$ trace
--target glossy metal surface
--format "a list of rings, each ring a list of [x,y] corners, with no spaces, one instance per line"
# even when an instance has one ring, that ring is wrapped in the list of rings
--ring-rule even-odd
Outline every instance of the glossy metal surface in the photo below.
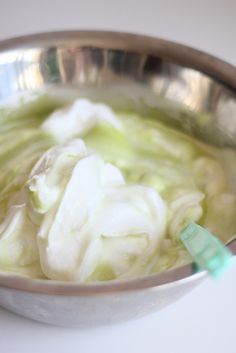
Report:
[[[8,104],[17,96],[37,92],[45,92],[70,100],[77,96],[83,96],[108,103],[115,107],[136,110],[144,115],[149,114],[194,136],[220,146],[236,146],[236,68],[206,54],[184,46],[158,39],[121,33],[99,32],[83,32],[64,32],[41,34],[0,42],[0,104]],[[191,264],[159,275],[128,281],[89,285],[41,280],[33,280],[0,273],[0,305],[20,314],[40,321],[62,325],[76,325],[82,327],[115,322],[142,315],[162,307],[172,302],[187,292],[201,281],[206,276],[203,272],[195,274]],[[235,241],[229,245],[236,252]]]

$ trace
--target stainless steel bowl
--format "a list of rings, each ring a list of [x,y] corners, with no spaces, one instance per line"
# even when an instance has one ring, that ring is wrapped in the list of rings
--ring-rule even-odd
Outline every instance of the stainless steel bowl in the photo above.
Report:
[[[236,147],[236,69],[220,60],[201,52],[185,46],[159,39],[132,34],[90,31],[46,33],[7,40],[0,43],[0,103],[5,104],[17,95],[35,92],[46,92],[70,99],[76,96],[84,96],[97,100],[106,102],[117,108],[125,108],[139,111],[142,115],[149,114],[198,138],[220,146]],[[185,294],[207,277],[205,272],[195,273],[192,264],[189,265],[154,276],[127,281],[88,285],[45,280],[33,280],[4,273],[0,273],[0,305],[18,314],[43,322],[59,325],[87,327],[95,325],[108,324],[144,315],[166,306]],[[236,243],[231,241],[230,248],[236,253]]]

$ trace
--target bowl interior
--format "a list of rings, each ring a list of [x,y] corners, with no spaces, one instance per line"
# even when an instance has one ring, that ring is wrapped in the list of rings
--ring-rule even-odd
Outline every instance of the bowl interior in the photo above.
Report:
[[[67,32],[32,36],[1,44],[0,49],[0,103],[9,102],[14,96],[36,92],[47,92],[65,99],[82,96],[107,103],[118,109],[135,110],[142,114],[158,118],[190,134],[214,144],[221,146],[236,146],[236,95],[229,87],[231,82],[224,73],[230,74],[233,69],[228,65],[206,55],[183,46],[155,39],[125,34],[90,32]]]

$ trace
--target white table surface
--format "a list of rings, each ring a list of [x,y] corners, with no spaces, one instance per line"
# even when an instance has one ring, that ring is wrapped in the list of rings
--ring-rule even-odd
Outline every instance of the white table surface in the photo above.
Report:
[[[236,288],[236,265],[219,281],[207,280],[196,289],[176,303],[164,309],[145,318],[118,325],[89,330],[67,329],[44,325],[21,318],[0,308],[0,352],[15,353],[55,352],[60,353],[80,352],[127,353],[167,353],[171,352],[180,353],[207,353],[236,352],[236,310],[235,306]],[[32,32],[65,29],[99,29],[120,30],[154,35],[184,43],[209,52],[236,65],[235,37],[236,33],[236,0],[230,0],[121,0],[117,1],[109,0],[37,0],[0,0],[1,9],[0,14],[0,39]]]

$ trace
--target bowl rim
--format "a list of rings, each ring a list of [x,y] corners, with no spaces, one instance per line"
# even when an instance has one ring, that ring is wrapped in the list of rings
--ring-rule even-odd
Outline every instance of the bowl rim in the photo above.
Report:
[[[0,53],[7,51],[20,49],[33,48],[52,45],[74,44],[76,43],[81,46],[85,46],[115,49],[119,49],[144,53],[155,56],[159,56],[174,63],[198,70],[230,88],[236,91],[236,67],[213,55],[186,45],[157,37],[146,35],[126,32],[99,30],[84,30],[73,30],[55,31],[34,33],[0,40]]]
[[[16,37],[0,41],[0,54],[9,51],[27,48],[76,44],[80,46],[106,48],[139,52],[161,57],[171,62],[197,70],[211,77],[230,89],[236,92],[236,68],[222,60],[215,57],[204,52],[182,44],[167,40],[145,35],[124,32],[89,30],[75,30],[71,31],[44,32]],[[11,288],[22,291],[53,295],[80,296],[91,296],[139,290],[156,287],[163,288],[173,286],[174,284],[192,281],[206,277],[206,271],[201,271],[197,272],[194,265],[192,263],[158,274],[149,276],[136,278],[128,280],[124,280],[86,284],[71,282],[40,279],[34,279],[6,272],[0,272],[0,287]],[[236,240],[229,245],[236,254]]]
[[[38,279],[30,278],[7,272],[0,272],[0,288],[9,288],[26,292],[51,295],[74,296],[94,296],[107,295],[117,293],[122,293],[155,288],[157,287],[161,290],[185,283],[194,281],[194,280],[206,278],[207,274],[203,269],[197,272],[195,266],[191,263],[156,275],[145,276],[131,279],[102,282],[92,283],[83,283],[64,281],[60,281],[48,279]]]

